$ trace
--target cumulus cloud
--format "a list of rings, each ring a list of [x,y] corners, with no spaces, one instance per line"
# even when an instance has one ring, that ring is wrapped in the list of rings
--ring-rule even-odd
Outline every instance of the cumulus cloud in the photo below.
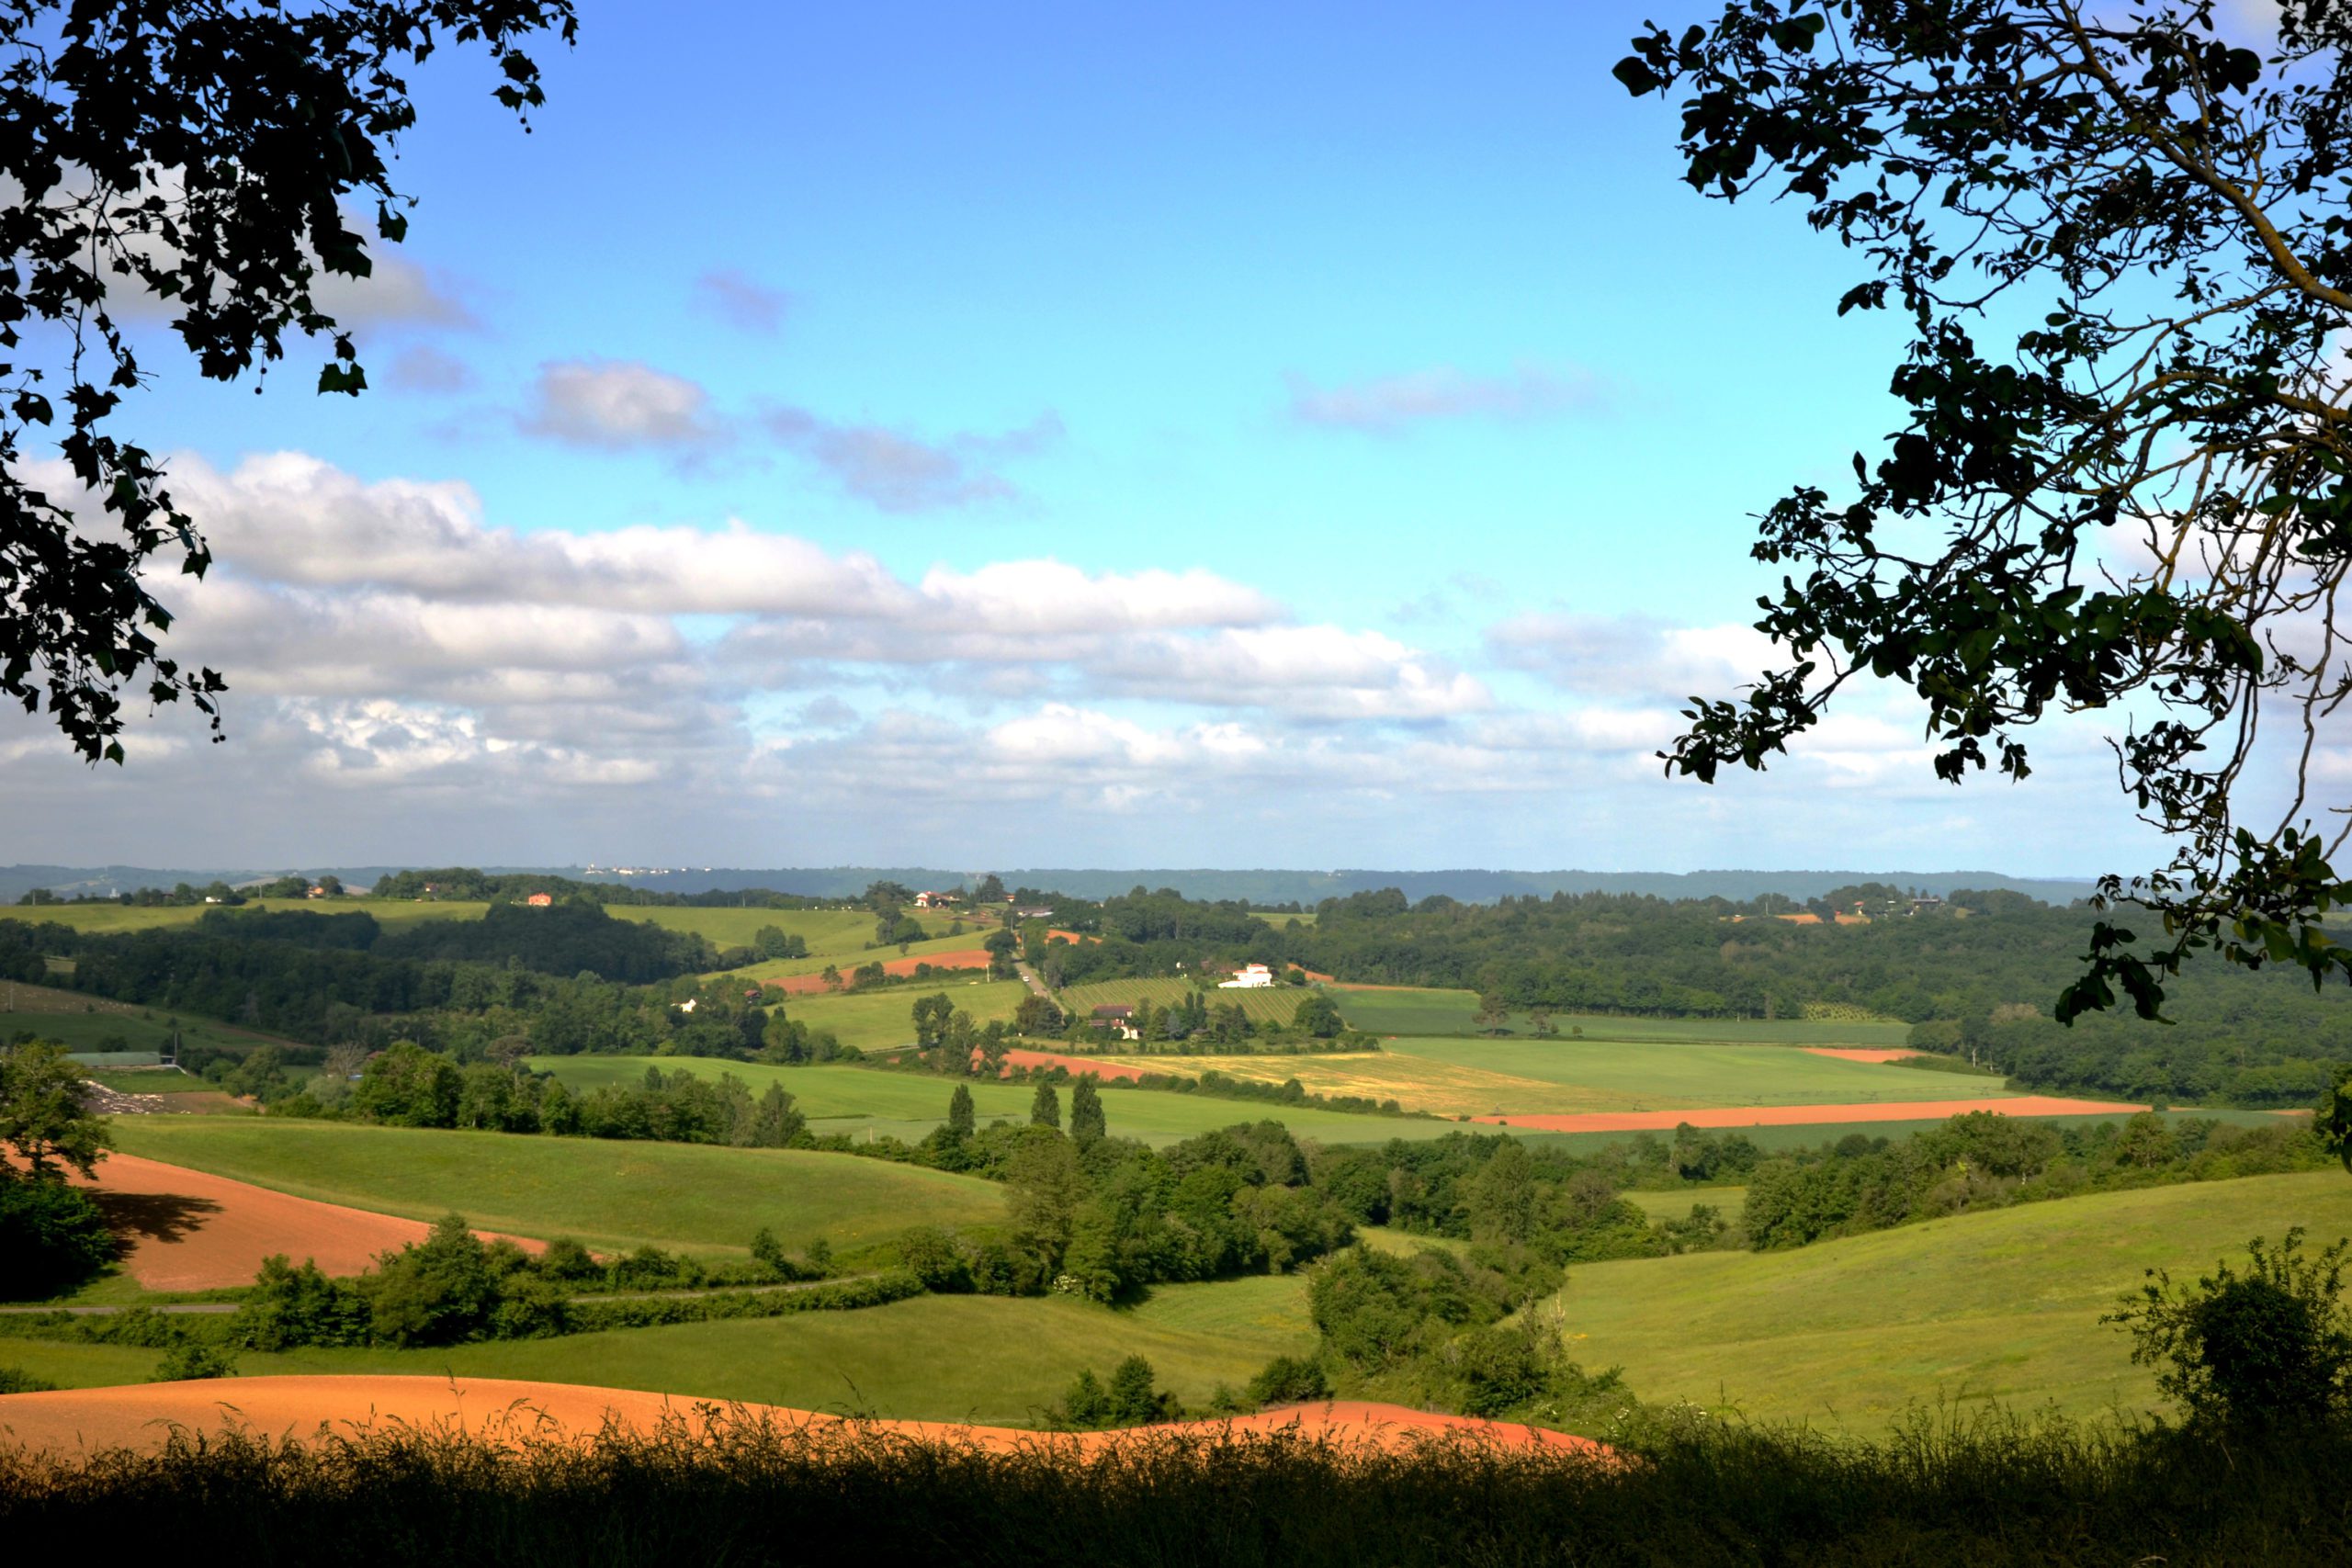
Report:
[[[525,432],[572,446],[610,451],[654,449],[681,453],[705,452],[725,442],[727,431],[712,410],[707,392],[695,382],[636,361],[585,359],[543,364],[519,423]]]
[[[900,513],[956,508],[1013,499],[1022,492],[998,470],[1002,464],[1033,456],[1057,443],[1065,433],[1059,417],[1049,412],[1020,429],[994,436],[966,433],[933,442],[877,424],[836,423],[796,406],[771,407],[762,417],[763,427],[782,445],[815,464],[853,494],[886,511]]]
[[[737,330],[770,336],[778,332],[792,302],[791,294],[761,283],[738,269],[722,268],[707,271],[695,280],[693,292],[694,306]]]
[[[1520,421],[1605,406],[1605,400],[1598,381],[1585,371],[1563,374],[1527,365],[1503,375],[1476,375],[1448,366],[1438,367],[1319,389],[1299,376],[1289,377],[1290,414],[1300,423],[1393,437],[1413,426],[1434,422],[1473,419]]]

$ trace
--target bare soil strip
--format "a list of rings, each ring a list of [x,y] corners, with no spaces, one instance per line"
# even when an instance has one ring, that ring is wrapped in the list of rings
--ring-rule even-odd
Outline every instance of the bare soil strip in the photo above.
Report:
[[[1839,1059],[1865,1063],[1881,1064],[1921,1055],[1926,1054],[1917,1050],[1902,1048],[1881,1048],[1807,1046],[1799,1048],[1808,1053]]]
[[[172,1423],[207,1433],[232,1427],[277,1438],[399,1424],[503,1436],[591,1436],[610,1421],[633,1430],[650,1430],[667,1417],[695,1423],[711,1402],[644,1391],[509,1380],[388,1375],[331,1376],[312,1374],[132,1385],[0,1395],[0,1439],[24,1449],[70,1454],[108,1448],[160,1449]],[[1231,1418],[1115,1432],[1061,1435],[1007,1428],[910,1421],[858,1422],[856,1427],[928,1441],[969,1444],[997,1450],[1061,1447],[1084,1455],[1114,1448],[1134,1432],[1269,1433],[1287,1429],[1395,1448],[1455,1433],[1513,1446],[1606,1452],[1605,1445],[1568,1434],[1361,1402],[1336,1402]],[[823,1428],[847,1426],[839,1416],[756,1404],[721,1407],[733,1419],[768,1418],[786,1427]]]
[[[127,1244],[126,1268],[141,1285],[153,1291],[196,1291],[250,1284],[265,1258],[283,1252],[298,1262],[311,1258],[327,1274],[354,1274],[368,1267],[377,1254],[425,1239],[430,1227],[422,1222],[300,1198],[233,1179],[116,1152],[98,1164],[96,1179],[79,1184],[92,1187],[116,1232]],[[510,1237],[530,1251],[542,1250],[544,1242]]]
[[[1924,1100],[1853,1104],[1829,1104],[1555,1114],[1486,1114],[1474,1121],[1532,1131],[1568,1132],[1669,1131],[1683,1123],[1703,1129],[1940,1120],[1978,1110],[2022,1117],[2128,1114],[2150,1109],[2145,1105],[2038,1096],[2015,1096],[1997,1099]]]
[[[1003,1059],[1008,1067],[1039,1068],[1064,1067],[1074,1075],[1094,1074],[1106,1082],[1114,1081],[1139,1082],[1148,1075],[1144,1068],[1129,1064],[1076,1055],[1019,1048],[1006,1050]]]
[[[883,962],[884,974],[895,976],[911,976],[921,965],[929,964],[933,970],[988,969],[992,956],[983,949],[971,949],[919,956],[899,957]],[[794,976],[766,980],[763,987],[790,995],[821,994],[829,989],[820,974]]]

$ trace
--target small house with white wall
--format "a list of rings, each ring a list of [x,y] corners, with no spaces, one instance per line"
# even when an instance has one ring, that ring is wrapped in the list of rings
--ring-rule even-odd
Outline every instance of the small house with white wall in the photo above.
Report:
[[[1261,964],[1250,964],[1235,972],[1233,977],[1219,983],[1219,988],[1261,988],[1272,987],[1274,978],[1269,967]]]

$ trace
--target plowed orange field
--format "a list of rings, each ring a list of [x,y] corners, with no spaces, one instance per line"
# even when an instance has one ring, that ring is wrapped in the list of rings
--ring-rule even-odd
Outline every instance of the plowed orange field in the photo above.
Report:
[[[1800,1047],[1807,1053],[1840,1059],[1865,1063],[1881,1064],[1916,1056],[1925,1054],[1916,1050],[1899,1048],[1826,1047]]]
[[[1019,1048],[1005,1051],[1004,1061],[1007,1066],[1029,1068],[1049,1068],[1058,1065],[1075,1075],[1094,1074],[1105,1081],[1140,1081],[1146,1075],[1145,1069],[1132,1065],[1081,1056]]]
[[[303,1199],[215,1175],[115,1152],[100,1162],[91,1182],[112,1226],[129,1246],[125,1266],[141,1285],[154,1291],[195,1291],[250,1284],[265,1258],[283,1252],[298,1262],[308,1257],[330,1274],[355,1274],[368,1267],[377,1254],[424,1240],[430,1227],[422,1222]],[[530,1251],[544,1248],[540,1241],[512,1237]]]
[[[337,1431],[396,1422],[502,1434],[593,1434],[609,1419],[630,1429],[648,1430],[667,1416],[695,1421],[697,1399],[643,1391],[495,1379],[456,1380],[444,1376],[270,1376],[0,1395],[0,1434],[24,1449],[70,1453],[110,1447],[160,1448],[171,1423],[207,1432],[232,1426],[271,1437],[311,1438],[322,1427]],[[1140,1431],[1266,1432],[1287,1427],[1397,1448],[1429,1436],[1460,1433],[1518,1446],[1606,1452],[1606,1446],[1568,1434],[1360,1402],[1340,1402]],[[1087,1453],[1115,1444],[1125,1433],[1054,1435],[1009,1428],[884,1420],[862,1425],[908,1437],[1000,1449],[1063,1444]],[[748,1420],[766,1416],[785,1426],[823,1427],[842,1425],[842,1417],[786,1407],[747,1404],[729,1408]]]

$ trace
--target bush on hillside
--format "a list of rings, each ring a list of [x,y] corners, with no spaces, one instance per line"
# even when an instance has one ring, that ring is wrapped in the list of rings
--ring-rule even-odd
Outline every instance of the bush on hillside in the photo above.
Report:
[[[2151,1269],[2144,1283],[2102,1321],[2121,1325],[2133,1335],[2132,1361],[2156,1368],[2158,1386],[2193,1423],[2239,1427],[2317,1423],[2352,1409],[2352,1318],[2341,1298],[2343,1272],[2352,1243],[2341,1239],[2313,1258],[2301,1255],[2303,1230],[2295,1226],[2275,1248],[2257,1237],[2249,1244],[2249,1265],[2241,1274],[2225,1260],[2191,1286],[2177,1286],[2165,1270]]]
[[[86,1190],[54,1180],[9,1176],[0,1166],[0,1299],[38,1299],[54,1295],[82,1282],[114,1260],[120,1250],[98,1205]]]

